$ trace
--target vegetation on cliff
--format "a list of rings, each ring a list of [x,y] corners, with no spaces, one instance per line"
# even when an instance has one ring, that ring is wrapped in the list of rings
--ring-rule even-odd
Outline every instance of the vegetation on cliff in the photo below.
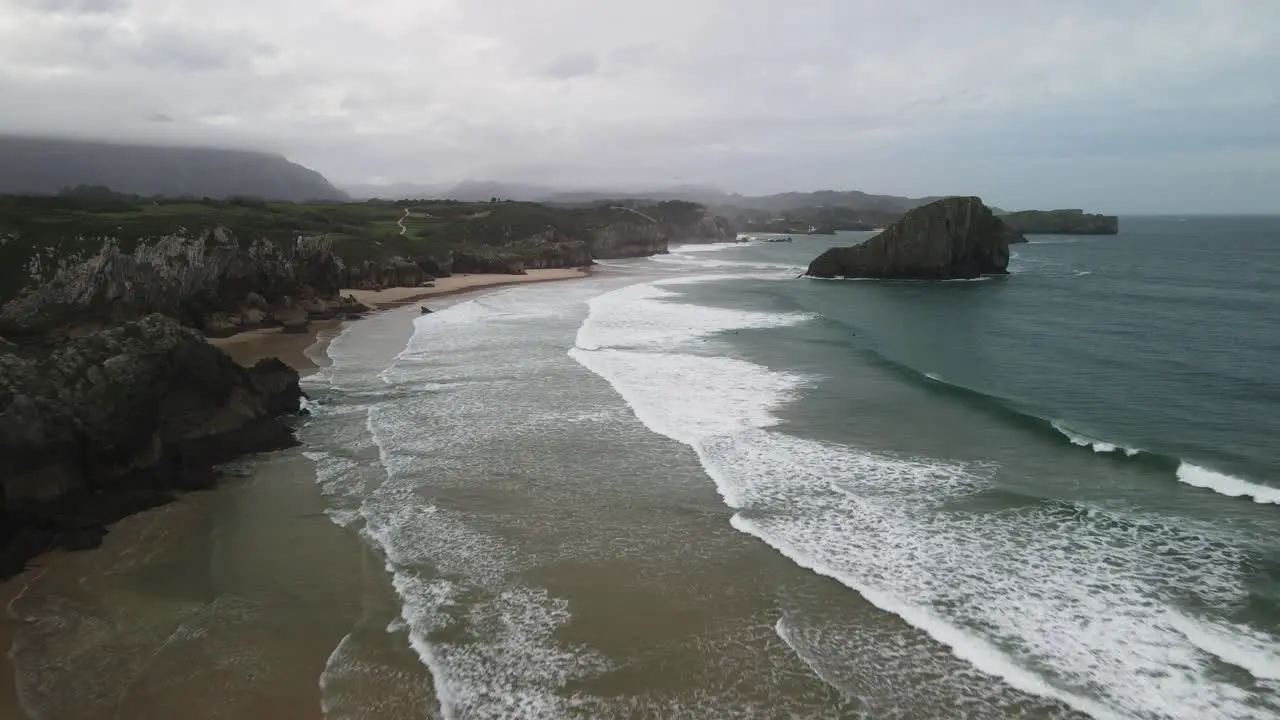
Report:
[[[1011,227],[1025,234],[1049,234],[1114,235],[1118,233],[1118,216],[1086,213],[1079,209],[1060,209],[1045,211],[1032,210],[1009,213],[1001,216],[1002,220]]]
[[[584,207],[558,207],[526,202],[372,201],[357,203],[285,203],[242,198],[190,200],[125,196],[103,188],[80,187],[55,197],[0,196],[0,303],[29,282],[32,259],[91,255],[109,239],[128,254],[141,242],[171,235],[194,236],[219,226],[242,242],[266,241],[281,246],[291,246],[299,235],[325,239],[348,272],[341,282],[354,285],[386,276],[386,268],[409,263],[421,265],[425,274],[419,280],[452,272],[521,272],[526,268],[590,265],[592,257],[624,257],[665,252],[669,241],[732,239],[735,229],[724,219],[710,216],[703,206],[679,201],[645,204],[601,204]]]

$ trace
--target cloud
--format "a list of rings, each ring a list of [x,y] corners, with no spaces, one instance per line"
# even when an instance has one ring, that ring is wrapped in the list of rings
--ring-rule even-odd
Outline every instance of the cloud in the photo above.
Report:
[[[18,4],[34,11],[51,13],[93,14],[118,12],[127,6],[129,0],[18,0]]]
[[[589,0],[381,0],[377,3],[325,0],[0,0],[0,128],[271,147],[342,182],[378,177],[429,183],[475,178],[570,184],[667,182],[676,176],[747,192],[834,187],[909,194],[972,192],[1008,207],[1089,204],[1104,172],[1138,178],[1144,167],[1161,167],[1162,199],[1170,205],[1197,201],[1199,187],[1241,177],[1237,205],[1280,207],[1280,140],[1271,128],[1280,127],[1280,4],[1233,0],[1173,0],[1157,3],[900,0],[892,4],[855,0],[658,0],[629,4]],[[1136,188],[1118,188],[1109,209],[1151,204]],[[1251,153],[1257,163],[1244,169],[1234,153]],[[1052,182],[1028,177],[1051,167]]]
[[[565,54],[555,58],[541,68],[539,74],[548,78],[565,80],[595,74],[599,68],[599,61],[594,53],[587,52]]]

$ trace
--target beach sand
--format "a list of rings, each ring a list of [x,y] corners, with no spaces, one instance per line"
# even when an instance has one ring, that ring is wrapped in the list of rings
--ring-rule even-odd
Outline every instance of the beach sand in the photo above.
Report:
[[[341,331],[341,320],[312,321],[309,332],[286,334],[275,328],[257,329],[226,337],[209,339],[210,343],[221,348],[240,364],[248,366],[265,357],[277,357],[306,376],[316,368],[316,358],[323,358],[327,343]],[[380,290],[341,290],[343,296],[349,295],[375,311],[392,309],[418,303],[433,298],[491,289],[512,285],[582,278],[589,274],[589,268],[529,270],[525,275],[491,274],[458,275],[434,280],[434,287],[399,287]]]
[[[35,560],[27,571],[0,584],[0,719],[31,717],[21,700],[50,718],[321,718],[319,677],[339,641],[373,644],[386,663],[369,669],[343,702],[381,706],[371,717],[413,716],[416,712],[389,703],[391,685],[404,703],[426,703],[403,687],[430,687],[430,676],[419,666],[406,640],[383,631],[399,614],[380,560],[353,535],[328,520],[312,462],[296,449],[233,463],[232,476],[215,490],[187,494],[174,503],[128,517],[112,526],[101,549],[74,553],[54,552]],[[306,376],[324,362],[327,343],[341,332],[344,320],[313,321],[307,333],[286,334],[272,327],[209,340],[243,365],[275,355]],[[433,287],[342,291],[377,311],[401,308],[408,315],[423,300],[514,285],[586,277],[587,269],[532,270],[526,275],[462,275],[436,280]]]

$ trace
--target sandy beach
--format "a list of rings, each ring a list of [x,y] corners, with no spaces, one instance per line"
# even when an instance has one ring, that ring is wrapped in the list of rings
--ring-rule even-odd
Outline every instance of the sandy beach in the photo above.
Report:
[[[43,671],[46,681],[26,688],[37,693],[34,706],[59,708],[75,717],[108,717],[126,700],[106,697],[120,689],[82,687],[89,695],[65,706],[54,700],[59,690],[76,687],[73,675],[86,669],[77,663],[108,660],[119,650],[114,643],[132,643],[154,652],[191,654],[188,661],[204,652],[196,643],[177,647],[167,634],[191,632],[192,613],[205,613],[228,598],[259,603],[297,594],[301,585],[328,602],[311,624],[283,630],[257,617],[230,635],[250,647],[294,648],[292,655],[269,658],[276,690],[267,695],[249,694],[220,709],[241,717],[312,718],[320,715],[313,682],[350,619],[332,609],[351,607],[361,574],[378,574],[376,586],[384,585],[380,561],[324,517],[312,463],[295,450],[237,464],[236,476],[214,491],[186,495],[175,503],[126,518],[112,527],[102,548],[86,552],[52,553],[35,560],[27,572],[0,583],[0,718],[29,718],[20,701],[15,659],[32,663],[47,653],[83,657],[76,662],[57,660]],[[324,350],[348,320],[312,321],[308,332],[288,334],[272,327],[209,340],[242,364],[249,365],[261,358],[276,356],[306,376],[324,361]],[[508,286],[587,277],[590,269],[548,269],[517,276],[491,274],[461,275],[435,280],[434,287],[392,288],[379,291],[343,290],[376,312],[401,308],[435,298]],[[211,563],[211,553],[225,553],[227,538],[284,526],[295,536],[272,547],[313,547],[334,562],[344,563],[351,577],[333,578],[301,574],[295,569],[293,553],[260,560],[260,536],[251,536],[239,561]],[[167,717],[194,697],[211,704],[214,698],[198,677],[152,689],[136,675],[142,687],[134,709],[137,717]],[[50,603],[74,606],[100,628],[91,636],[39,631],[16,643],[23,622],[52,622],[56,616],[45,612]],[[250,505],[273,517],[235,526]],[[265,574],[254,564],[289,563],[289,569]],[[388,609],[379,629],[396,616]],[[390,653],[409,653],[407,646],[387,649]],[[151,614],[144,624],[135,614]],[[376,599],[393,607],[389,596]],[[326,629],[313,638],[315,627]],[[234,685],[235,678],[217,680]]]
[[[222,349],[242,365],[250,365],[261,358],[275,356],[305,375],[316,368],[316,357],[323,357],[327,342],[341,331],[341,320],[325,320],[312,322],[308,332],[287,334],[276,328],[266,328],[248,331],[227,337],[209,339],[210,343]],[[434,280],[433,287],[398,287],[381,290],[341,290],[344,296],[351,295],[359,302],[375,310],[388,310],[440,297],[513,285],[564,280],[588,277],[590,268],[550,269],[530,270],[524,275],[492,274],[462,274]]]
[[[419,287],[413,288],[401,287],[375,291],[367,290],[343,290],[342,295],[351,295],[363,304],[380,309],[391,308],[436,297],[451,295],[480,289],[522,284],[581,278],[589,274],[591,268],[557,268],[552,269],[529,270],[525,275],[491,274],[461,274],[435,280],[432,287]]]

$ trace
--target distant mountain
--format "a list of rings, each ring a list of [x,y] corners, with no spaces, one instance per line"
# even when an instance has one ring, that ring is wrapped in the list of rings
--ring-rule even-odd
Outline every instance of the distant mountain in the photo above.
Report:
[[[408,199],[414,200],[429,199],[441,199],[449,196],[450,192],[454,187],[453,183],[437,184],[399,183],[379,184],[365,183],[363,184],[344,184],[339,187],[354,199],[361,200],[375,199],[390,200],[397,200]]]
[[[886,213],[899,213],[939,200],[941,196],[915,198],[887,195],[874,195],[859,191],[844,191],[823,190],[809,193],[792,192],[763,196],[727,195],[720,203],[742,208],[778,212],[815,207],[841,208]]]
[[[775,212],[817,208],[841,208],[895,216],[914,208],[938,200],[940,196],[915,198],[887,195],[876,195],[858,191],[840,191],[826,190],[806,193],[792,192],[763,196],[748,196],[725,192],[713,187],[691,185],[635,190],[611,190],[607,189],[567,190],[538,185],[495,181],[465,181],[453,186],[404,184],[347,186],[347,190],[355,197],[393,199],[446,198],[478,203],[494,198],[565,205],[587,205],[610,201],[660,201],[681,200],[713,206],[729,206],[742,209]]]
[[[0,136],[0,194],[54,194],[66,188],[80,186],[104,186],[121,193],[149,196],[224,198],[238,196],[295,202],[349,200],[348,196],[317,172],[271,153],[230,149],[141,145],[66,139]]]

